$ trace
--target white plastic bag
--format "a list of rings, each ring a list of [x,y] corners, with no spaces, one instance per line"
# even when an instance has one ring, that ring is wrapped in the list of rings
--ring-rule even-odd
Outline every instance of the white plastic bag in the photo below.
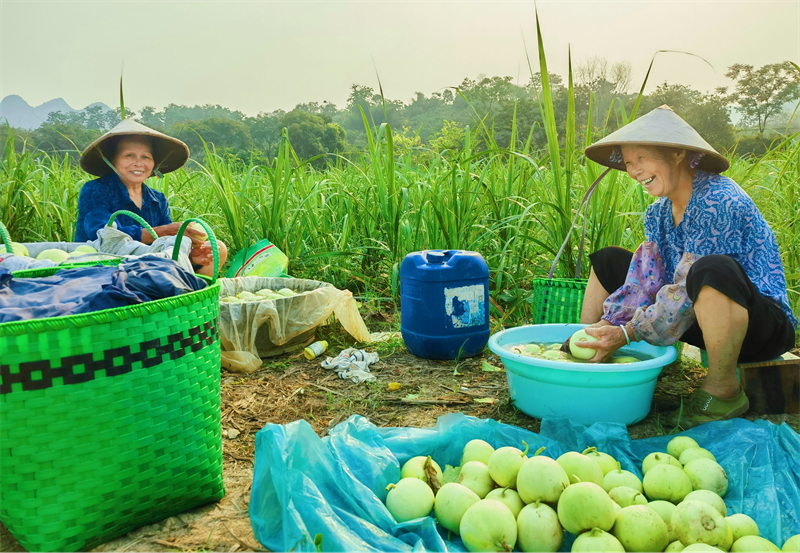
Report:
[[[168,236],[160,237],[148,245],[132,239],[129,235],[110,226],[105,226],[97,231],[98,239],[90,243],[100,252],[125,257],[134,257],[149,254],[153,254],[168,259],[172,258],[173,250],[177,236]],[[190,272],[194,272],[189,256],[191,249],[191,240],[185,236],[181,239],[180,252],[177,263],[183,268]]]

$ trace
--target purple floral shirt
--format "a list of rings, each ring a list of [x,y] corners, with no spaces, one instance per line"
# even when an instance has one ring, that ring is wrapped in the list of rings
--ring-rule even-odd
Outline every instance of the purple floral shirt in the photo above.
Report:
[[[665,266],[657,245],[653,242],[643,242],[633,256],[627,277],[623,286],[610,295],[604,303],[604,314],[602,318],[617,326],[632,323],[636,340],[644,340],[654,345],[672,345],[696,320],[693,305],[686,290],[686,278],[691,267],[701,257],[686,253],[679,263],[672,282],[668,282]]]
[[[738,261],[761,294],[778,301],[796,329],[797,321],[789,308],[785,277],[774,234],[750,198],[734,181],[724,176],[697,170],[695,174],[692,196],[680,224],[675,227],[672,216],[672,202],[666,198],[661,198],[648,207],[645,217],[645,233],[648,241],[639,246],[633,257],[624,285],[609,296],[604,305],[604,319],[615,325],[632,323],[636,338],[655,345],[672,345],[697,320],[685,287],[689,269],[702,256],[714,254],[725,254]]]

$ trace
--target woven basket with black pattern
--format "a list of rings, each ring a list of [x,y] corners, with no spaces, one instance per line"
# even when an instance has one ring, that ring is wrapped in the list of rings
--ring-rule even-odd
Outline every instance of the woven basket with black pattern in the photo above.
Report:
[[[142,304],[82,314],[0,324],[0,519],[28,551],[84,551],[141,526],[223,497],[220,404],[220,344],[217,326],[220,284],[211,278],[206,289]],[[29,277],[53,275],[59,267],[25,273]],[[212,231],[205,227],[216,250]]]

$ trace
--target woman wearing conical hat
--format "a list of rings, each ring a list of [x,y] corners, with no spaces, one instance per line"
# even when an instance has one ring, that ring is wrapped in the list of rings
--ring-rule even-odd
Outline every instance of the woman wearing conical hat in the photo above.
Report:
[[[744,414],[750,405],[736,377],[736,363],[774,359],[793,347],[797,322],[789,306],[785,277],[775,236],[749,196],[733,180],[720,174],[729,167],[729,162],[667,106],[660,107],[585,149],[587,158],[605,166],[624,171],[657,200],[645,211],[645,242],[633,253],[618,247],[605,248],[591,255],[592,267],[584,299],[580,322],[590,324],[586,332],[600,340],[580,345],[597,350],[593,361],[601,361],[631,341],[645,341],[654,345],[668,345],[680,340],[708,351],[708,376],[683,404],[682,410],[668,415],[667,423],[686,429],[708,421],[732,418]]]
[[[164,194],[147,186],[145,182],[150,176],[171,172],[183,166],[189,158],[189,148],[182,142],[129,119],[125,119],[86,148],[80,159],[81,167],[87,172],[100,178],[84,183],[80,193],[75,241],[82,242],[96,239],[98,230],[105,226],[113,213],[120,210],[128,210],[138,215],[148,222],[159,237],[176,235],[182,223],[172,221],[169,205]],[[192,240],[193,245],[190,257],[197,273],[211,276],[214,269],[210,243],[204,242],[205,234],[188,227],[185,234]],[[122,215],[117,217],[117,229],[148,245],[156,239],[132,218]],[[221,267],[227,256],[227,247],[218,240]]]

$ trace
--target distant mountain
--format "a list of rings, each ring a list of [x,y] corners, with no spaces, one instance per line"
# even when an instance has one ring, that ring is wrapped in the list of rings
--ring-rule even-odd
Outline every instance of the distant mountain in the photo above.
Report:
[[[8,124],[13,128],[35,129],[47,120],[49,113],[59,111],[65,114],[78,111],[70,106],[61,98],[54,99],[35,107],[28,104],[24,99],[17,95],[8,95],[0,103],[0,124]],[[108,106],[99,102],[88,105],[84,110],[95,105],[100,105],[106,110],[111,110]]]

